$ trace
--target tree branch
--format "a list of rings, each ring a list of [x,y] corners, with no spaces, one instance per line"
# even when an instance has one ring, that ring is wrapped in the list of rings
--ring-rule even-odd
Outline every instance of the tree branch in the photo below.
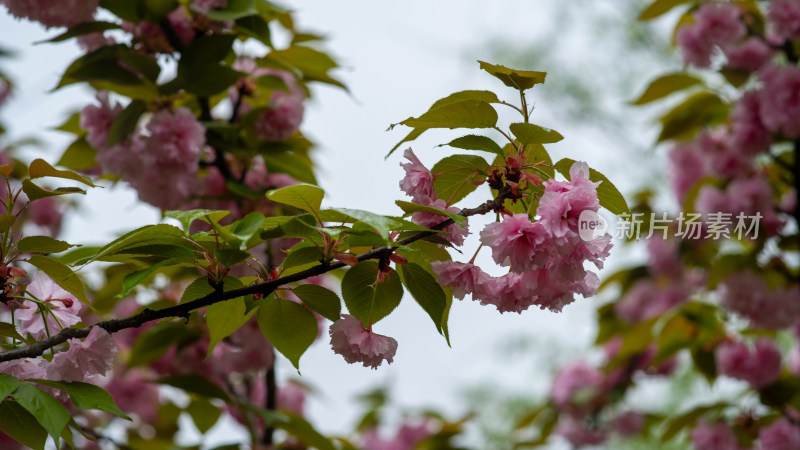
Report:
[[[199,299],[157,310],[145,309],[139,313],[126,318],[103,321],[83,328],[67,328],[55,335],[30,345],[0,353],[0,362],[40,356],[47,350],[65,342],[69,339],[86,337],[93,327],[98,326],[111,333],[129,328],[136,328],[147,322],[172,317],[188,317],[190,312],[213,304],[247,295],[261,294],[265,297],[283,285],[300,281],[315,276],[320,275],[345,266],[345,264],[337,261],[332,263],[323,263],[300,272],[264,282],[223,292],[213,292]],[[396,246],[387,246],[376,248],[357,256],[358,261],[386,258],[400,246],[404,246],[438,233],[434,231],[422,231],[399,241]],[[505,199],[510,191],[504,188],[499,192],[497,197],[475,208],[461,210],[460,215],[467,217],[502,210]],[[454,223],[454,219],[448,219],[430,228],[434,230],[440,230]]]

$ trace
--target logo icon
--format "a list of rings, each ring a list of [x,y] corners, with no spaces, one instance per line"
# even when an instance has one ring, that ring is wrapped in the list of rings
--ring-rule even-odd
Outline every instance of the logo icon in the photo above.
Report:
[[[585,241],[591,241],[602,237],[608,229],[609,225],[605,219],[597,213],[590,210],[585,210],[580,213],[578,224],[578,230],[580,238]]]

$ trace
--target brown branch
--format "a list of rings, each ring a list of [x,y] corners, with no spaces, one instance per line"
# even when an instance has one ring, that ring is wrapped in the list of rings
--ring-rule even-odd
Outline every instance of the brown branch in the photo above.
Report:
[[[107,320],[82,328],[67,328],[55,335],[30,345],[0,353],[0,362],[40,356],[47,350],[65,342],[69,339],[86,337],[94,326],[98,326],[111,333],[129,328],[136,328],[147,322],[172,317],[189,317],[190,312],[220,302],[248,295],[261,294],[265,297],[283,285],[300,281],[315,276],[346,266],[339,261],[331,263],[323,263],[300,272],[264,282],[223,292],[213,292],[199,299],[157,310],[147,309],[127,318]],[[358,261],[386,258],[398,248],[436,234],[436,231],[422,231],[399,241],[397,245],[380,247],[357,256]],[[502,210],[507,194],[505,189],[500,191],[497,197],[475,208],[462,210],[460,215],[467,217]],[[434,230],[440,230],[454,223],[454,219],[448,219],[430,228]]]

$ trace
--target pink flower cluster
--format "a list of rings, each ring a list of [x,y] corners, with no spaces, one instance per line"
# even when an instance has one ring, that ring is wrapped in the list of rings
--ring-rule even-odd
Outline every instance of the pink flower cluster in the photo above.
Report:
[[[692,64],[699,67],[706,67],[710,65],[712,52],[717,47],[724,48],[734,43],[745,35],[746,27],[740,19],[740,13],[738,7],[732,4],[712,2],[703,4],[694,15],[694,23],[681,26],[676,35],[676,41],[682,50],[682,55],[685,63]]]
[[[72,381],[91,382],[99,376],[107,373],[113,363],[117,350],[111,335],[100,327],[93,327],[88,336],[83,341],[75,338],[67,340],[70,349],[54,354],[52,361],[48,361],[42,357],[14,360],[0,363],[0,373],[5,373],[21,379],[30,378],[39,378],[57,381]]]
[[[743,342],[724,343],[717,347],[714,355],[719,373],[738,379],[746,381],[753,387],[758,389],[768,385],[776,380],[780,374],[782,355],[772,339],[762,338],[755,341],[753,349]]]
[[[710,449],[725,450],[738,450],[743,449],[732,429],[724,423],[720,422],[711,423],[703,422],[692,430],[691,435],[691,439],[695,449],[700,450]]]
[[[135,24],[127,22],[122,23],[123,29],[133,35],[134,39],[133,44],[136,49],[146,54],[165,53],[174,53],[176,50],[170,42],[168,37],[160,25],[146,21],[141,21]],[[181,45],[188,45],[195,38],[195,33],[191,17],[189,17],[183,7],[179,6],[173,11],[167,15],[167,19],[175,33]]]
[[[504,217],[502,221],[487,225],[480,233],[481,242],[492,249],[492,255],[495,262],[510,269],[510,273],[501,277],[491,277],[475,265],[447,261],[433,262],[432,267],[442,285],[453,287],[455,297],[462,298],[468,293],[483,304],[492,304],[501,312],[521,312],[533,305],[557,311],[573,301],[576,293],[587,297],[595,295],[599,280],[596,274],[585,269],[584,262],[590,261],[600,269],[611,248],[610,235],[586,242],[577,233],[579,213],[587,210],[596,212],[599,208],[595,182],[588,181],[589,171],[586,163],[576,163],[570,170],[570,182],[548,180],[539,203],[540,220],[532,223],[527,214],[516,214]]]
[[[274,89],[270,94],[267,107],[257,115],[253,124],[254,131],[257,137],[265,141],[284,141],[296,133],[303,119],[304,111],[305,92],[294,75],[286,71],[269,68],[259,67],[253,59],[247,58],[240,58],[234,63],[233,68],[249,75],[238,82],[235,86],[230,89],[229,97],[234,105],[239,104],[238,114],[242,115],[252,110],[253,106],[249,102],[248,97],[240,98],[241,93],[248,94],[255,91],[258,77],[267,76],[272,76],[280,78],[289,90]]]
[[[780,39],[789,40],[793,40],[800,39],[800,1],[794,0],[772,0],[770,2],[767,17],[772,25],[775,33]]]
[[[197,120],[192,112],[183,106],[174,111],[162,110],[155,113],[145,125],[145,131],[138,129],[125,141],[112,146],[107,145],[109,131],[115,117],[122,109],[120,105],[111,106],[107,94],[101,92],[98,96],[99,105],[89,105],[81,111],[80,126],[88,131],[87,140],[97,151],[97,159],[104,172],[117,174],[137,190],[141,200],[163,209],[174,209],[186,204],[189,198],[197,194],[199,184],[197,176],[198,165],[205,143],[205,129]]]
[[[800,429],[785,418],[780,418],[768,426],[761,429],[759,433],[759,449],[764,450],[787,450],[800,448]]]
[[[40,22],[48,28],[53,27],[68,27],[92,20],[95,12],[99,4],[99,0],[0,0],[0,4],[4,5],[13,16]]]
[[[608,388],[604,374],[599,368],[591,367],[581,360],[561,368],[555,376],[550,394],[552,400],[556,407],[574,417],[583,417],[593,412],[607,401]]]
[[[758,328],[783,329],[792,326],[800,316],[800,305],[797,300],[800,296],[800,289],[797,285],[787,288],[778,287],[770,290],[765,278],[751,271],[731,273],[723,281],[720,287],[720,294],[722,305],[748,319],[751,325]]]
[[[788,139],[795,139],[800,137],[800,68],[790,65],[770,65],[760,72],[759,78],[764,88],[760,91],[761,111],[761,118],[767,129]]]
[[[440,209],[456,214],[460,212],[459,208],[448,205],[446,201],[436,197],[434,186],[434,175],[429,171],[409,148],[405,150],[404,157],[410,162],[401,164],[406,174],[400,182],[400,189],[411,197],[415,203]],[[465,220],[463,227],[456,224],[449,225],[442,230],[446,233],[442,236],[453,244],[461,246],[465,238],[468,234],[468,224]],[[426,212],[415,212],[412,216],[412,221],[422,226],[431,227],[443,222],[446,218],[440,215]]]
[[[352,364],[358,362],[363,363],[364,367],[370,367],[375,369],[382,364],[384,360],[391,364],[397,349],[397,341],[393,338],[377,334],[363,327],[360,320],[351,315],[345,314],[330,326],[331,345],[334,352],[343,356],[348,363]]]

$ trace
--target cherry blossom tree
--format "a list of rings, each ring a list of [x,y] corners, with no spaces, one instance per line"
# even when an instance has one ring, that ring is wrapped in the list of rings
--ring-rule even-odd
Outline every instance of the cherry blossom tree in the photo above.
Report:
[[[567,158],[553,162],[544,145],[562,140],[560,133],[531,123],[530,90],[545,81],[545,72],[513,69],[480,61],[479,68],[499,81],[505,91],[460,90],[436,101],[427,111],[396,124],[412,129],[388,155],[432,129],[483,130],[484,134],[461,134],[445,145],[467,152],[448,155],[429,169],[408,148],[400,187],[413,201],[398,200],[395,217],[350,208],[321,208],[325,192],[317,184],[309,151],[315,145],[300,132],[309,83],[321,83],[346,88],[336,77],[337,62],[321,49],[321,37],[295,28],[291,11],[265,0],[68,2],[1,0],[11,15],[56,29],[52,43],[75,38],[85,52],[65,69],[57,87],[79,84],[97,91],[95,100],[70,116],[59,129],[75,137],[56,163],[32,158],[4,142],[0,260],[3,305],[0,314],[0,429],[4,447],[43,448],[48,440],[71,447],[152,447],[174,442],[178,416],[185,411],[203,433],[226,413],[248,429],[250,446],[301,448],[410,448],[416,445],[451,445],[453,423],[431,417],[403,424],[390,439],[367,426],[354,443],[348,438],[322,436],[303,416],[306,387],[292,382],[279,386],[275,378],[276,350],[299,369],[302,355],[316,339],[330,339],[331,349],[350,363],[376,369],[393,361],[400,342],[380,334],[380,320],[392,313],[407,291],[449,343],[448,319],[454,298],[470,297],[503,312],[523,313],[534,306],[555,314],[577,298],[595,295],[600,278],[583,266],[589,261],[600,269],[612,246],[610,234],[587,238],[579,233],[582,213],[596,214],[601,206],[616,214],[630,214],[625,200],[608,179],[585,163]],[[81,246],[58,239],[61,219],[71,206],[65,199],[111,183],[125,183],[136,191],[140,200],[163,210],[164,222],[135,229],[100,247]],[[497,277],[447,251],[464,247],[467,235],[477,233],[494,260],[509,272]],[[469,229],[468,217],[493,213],[497,220],[481,230]],[[161,387],[182,390],[191,401],[179,407]],[[274,44],[270,30],[279,28],[291,38],[285,47]],[[483,204],[455,206],[475,190],[484,196]],[[506,108],[518,115],[510,124],[500,122],[497,109]],[[13,93],[13,85],[3,77],[0,100]],[[101,282],[84,282],[89,272]]]

